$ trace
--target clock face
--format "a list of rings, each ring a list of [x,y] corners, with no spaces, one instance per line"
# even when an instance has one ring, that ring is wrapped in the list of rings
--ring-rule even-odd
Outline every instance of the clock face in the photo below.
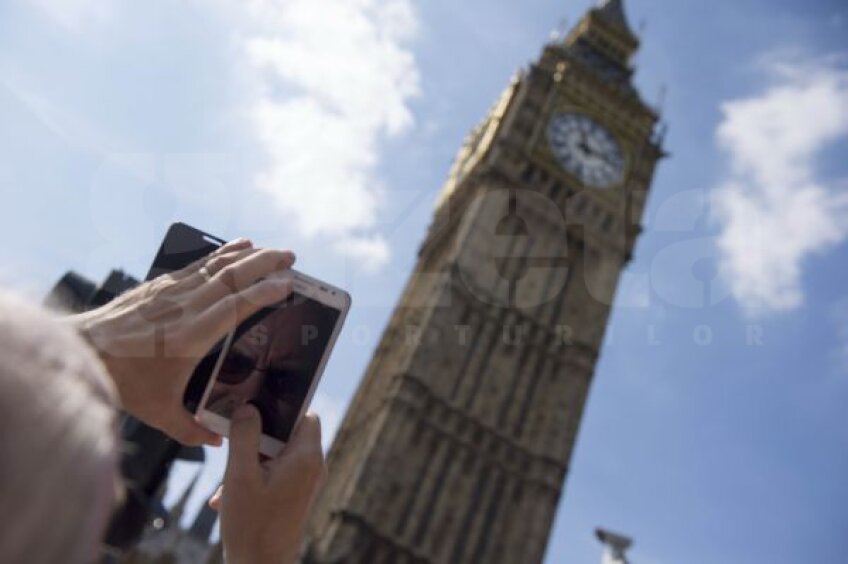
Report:
[[[564,169],[588,186],[599,188],[607,188],[621,182],[624,176],[625,160],[620,146],[611,132],[586,115],[575,113],[557,113],[552,116],[547,129],[548,142],[554,155]]]

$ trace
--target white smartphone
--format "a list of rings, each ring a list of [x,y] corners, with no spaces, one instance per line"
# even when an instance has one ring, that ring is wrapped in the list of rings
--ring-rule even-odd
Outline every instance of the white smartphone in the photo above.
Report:
[[[292,294],[280,303],[263,309],[244,322],[228,336],[200,403],[197,413],[198,419],[209,429],[224,436],[229,436],[231,415],[241,404],[251,403],[259,410],[262,420],[261,453],[270,457],[276,456],[294,431],[310,402],[351,305],[351,299],[348,293],[327,283],[293,270],[273,275],[292,279]]]

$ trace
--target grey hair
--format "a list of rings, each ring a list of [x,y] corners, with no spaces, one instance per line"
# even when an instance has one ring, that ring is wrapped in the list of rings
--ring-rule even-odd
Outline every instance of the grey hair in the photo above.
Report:
[[[59,562],[74,564],[91,562],[114,502],[117,480],[116,392],[100,360],[75,331],[46,312],[0,291],[0,428],[3,434],[0,440],[0,505],[4,513],[0,534],[0,563],[49,564]]]

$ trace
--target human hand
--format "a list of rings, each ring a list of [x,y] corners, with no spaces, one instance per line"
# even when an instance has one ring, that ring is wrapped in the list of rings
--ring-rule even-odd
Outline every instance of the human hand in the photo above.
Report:
[[[231,422],[229,455],[223,485],[209,502],[212,507],[221,511],[221,536],[227,561],[231,564],[292,564],[297,557],[309,511],[326,473],[321,443],[320,421],[314,413],[305,415],[281,453],[277,458],[260,462],[259,451],[261,420],[258,410],[250,404],[244,404],[234,414]]]
[[[183,397],[189,380],[198,363],[220,339],[253,313],[284,298],[291,291],[290,282],[272,278],[261,280],[276,271],[290,269],[295,259],[291,252],[254,249],[249,241],[239,240],[223,246],[208,257],[185,268],[144,283],[103,306],[69,319],[96,349],[116,385],[124,409],[143,422],[162,431],[184,444],[220,444],[221,438],[201,425],[183,405]]]

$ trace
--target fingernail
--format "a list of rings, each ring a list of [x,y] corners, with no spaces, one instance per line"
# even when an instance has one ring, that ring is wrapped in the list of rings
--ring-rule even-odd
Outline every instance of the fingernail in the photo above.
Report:
[[[230,242],[230,244],[237,245],[243,244],[247,244],[251,245],[252,244],[250,240],[246,238],[242,237],[240,237]]]

